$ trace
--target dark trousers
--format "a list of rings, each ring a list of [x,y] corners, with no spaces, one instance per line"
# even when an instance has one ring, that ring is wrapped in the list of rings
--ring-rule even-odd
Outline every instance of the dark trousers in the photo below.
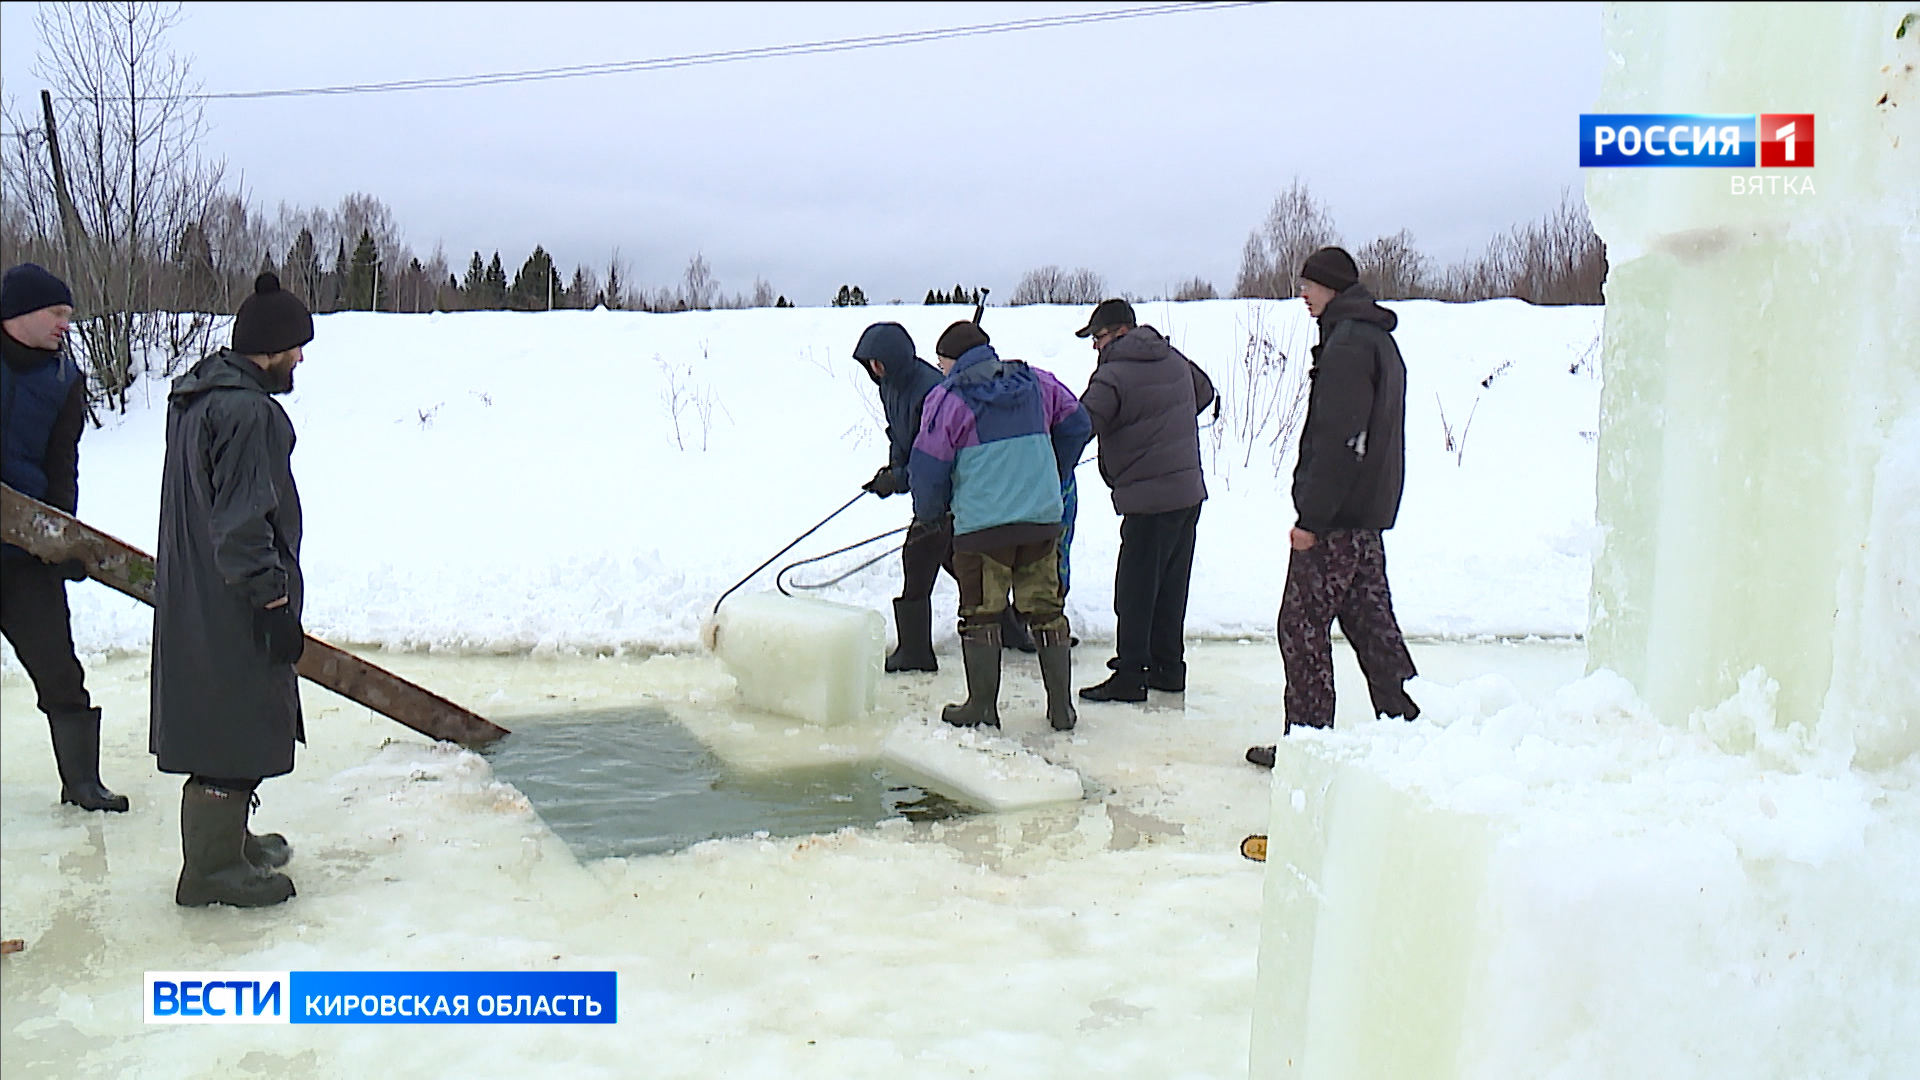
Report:
[[[1285,701],[1286,728],[1297,725],[1325,728],[1332,726],[1335,709],[1334,676],[1329,630],[1337,618],[1367,680],[1375,715],[1414,718],[1419,712],[1402,685],[1417,672],[1393,612],[1381,531],[1336,529],[1319,536],[1316,545],[1305,551],[1292,550],[1278,621],[1278,638],[1286,678]]]
[[[901,551],[903,579],[901,600],[924,600],[930,597],[940,571],[944,568],[950,577],[956,577],[952,545],[951,516],[942,516],[938,521],[931,523],[914,522],[908,527]]]
[[[1057,537],[1042,542],[986,551],[961,551],[954,556],[959,592],[960,633],[964,639],[970,631],[1000,626],[1001,613],[1011,604],[1035,636],[1049,632],[1068,633],[1069,627],[1059,586]]]
[[[1116,618],[1116,660],[1109,666],[1121,672],[1159,671],[1171,675],[1184,675],[1184,626],[1200,504],[1164,513],[1123,515],[1120,529],[1120,547],[1116,564],[1114,603]]]
[[[65,580],[54,567],[35,558],[8,554],[0,558],[0,631],[12,646],[36,689],[39,709],[52,720],[91,712],[91,705],[83,671],[72,642]]]

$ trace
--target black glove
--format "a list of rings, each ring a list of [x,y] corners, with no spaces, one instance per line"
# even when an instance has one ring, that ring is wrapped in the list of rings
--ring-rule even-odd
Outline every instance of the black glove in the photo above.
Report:
[[[53,565],[59,576],[65,580],[78,582],[86,580],[89,575],[87,567],[83,561],[77,558],[64,560]]]
[[[290,604],[283,604],[277,607],[257,609],[254,614],[254,638],[265,651],[270,662],[276,664],[296,664],[304,653],[304,632]]]
[[[906,492],[908,488],[891,466],[883,466],[868,483],[862,486],[862,490],[871,492],[883,498]]]

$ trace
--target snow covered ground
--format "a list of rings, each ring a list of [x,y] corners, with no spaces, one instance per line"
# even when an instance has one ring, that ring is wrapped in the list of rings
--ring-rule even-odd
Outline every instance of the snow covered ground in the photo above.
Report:
[[[728,585],[855,494],[887,456],[876,393],[849,353],[868,322],[901,321],[929,359],[939,331],[970,308],[901,306],[656,314],[595,312],[323,315],[287,406],[300,435],[294,463],[307,517],[308,628],[330,640],[406,648],[621,651],[695,648],[700,616]],[[1412,635],[1579,635],[1585,628],[1593,517],[1599,310],[1494,303],[1395,303],[1409,374],[1407,498],[1388,552],[1402,623]],[[1210,498],[1200,525],[1188,632],[1212,638],[1271,633],[1284,573],[1292,440],[1248,413],[1272,414],[1297,386],[1312,338],[1302,302],[1228,301],[1143,305],[1141,313],[1213,376],[1225,408],[1208,450]],[[133,408],[82,442],[81,517],[149,551],[156,529],[166,384],[154,380],[135,392]],[[1069,613],[1082,637],[1111,638],[1111,577],[1119,526],[1089,453],[1080,471],[1081,503]],[[1085,387],[1095,356],[1071,331],[1085,322],[1082,307],[991,309],[984,320],[1002,354],[1046,366],[1076,390]],[[76,636],[87,651],[144,649],[151,617],[135,603],[92,585],[74,590]],[[811,555],[906,524],[908,500],[866,498],[817,535]],[[898,559],[889,559],[820,596],[884,610],[898,586]],[[1292,360],[1286,371],[1250,381],[1248,358],[1273,366],[1276,349]],[[951,622],[939,618],[941,641],[952,644]],[[954,602],[944,577],[940,605]]]

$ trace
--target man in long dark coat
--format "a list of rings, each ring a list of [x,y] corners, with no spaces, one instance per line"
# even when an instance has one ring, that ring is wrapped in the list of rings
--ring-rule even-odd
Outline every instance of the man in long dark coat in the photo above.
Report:
[[[290,419],[272,395],[288,392],[314,326],[305,306],[269,273],[261,275],[233,322],[232,347],[212,354],[174,381],[169,397],[157,556],[150,748],[161,771],[187,774],[181,809],[183,864],[175,899],[181,905],[265,906],[293,896],[293,882],[273,869],[289,860],[289,848],[279,835],[253,836],[246,825],[259,781],[292,771],[295,741],[304,739],[295,665],[302,654],[301,506],[289,463],[296,438]]]
[[[66,283],[36,264],[24,263],[9,269],[0,281],[0,436],[4,443],[4,482],[16,490],[72,514],[78,510],[78,449],[86,417],[86,378],[62,348],[74,312],[73,299]],[[103,786],[98,773],[102,711],[93,706],[72,641],[66,583],[87,577],[78,560],[51,566],[12,544],[0,551],[0,627],[34,684],[39,709],[47,716],[61,785],[61,802],[88,810],[125,812],[129,801]]]

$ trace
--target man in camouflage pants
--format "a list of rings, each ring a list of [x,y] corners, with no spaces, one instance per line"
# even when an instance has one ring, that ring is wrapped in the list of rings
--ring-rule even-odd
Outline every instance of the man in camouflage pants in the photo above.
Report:
[[[1292,488],[1298,523],[1290,530],[1290,561],[1278,621],[1278,639],[1286,675],[1284,735],[1292,726],[1331,727],[1335,708],[1330,627],[1338,619],[1366,677],[1375,714],[1415,719],[1420,711],[1403,686],[1417,672],[1393,613],[1381,533],[1395,523],[1404,480],[1405,367],[1391,334],[1398,317],[1378,305],[1359,280],[1353,259],[1340,248],[1322,248],[1308,258],[1301,272],[1301,293],[1319,324],[1320,343],[1313,348],[1312,384]],[[1271,769],[1276,747],[1255,745],[1246,752],[1248,761]]]

